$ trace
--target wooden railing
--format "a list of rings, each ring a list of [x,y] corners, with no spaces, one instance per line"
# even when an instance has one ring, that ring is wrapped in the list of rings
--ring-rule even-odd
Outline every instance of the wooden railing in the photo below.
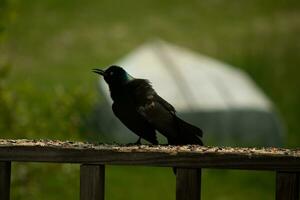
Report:
[[[200,194],[201,182],[201,168],[235,169],[252,170],[270,170],[276,172],[276,200],[299,200],[300,150],[296,150],[269,148],[229,148],[190,146],[146,146],[148,145],[134,146],[100,145],[78,142],[44,141],[20,140],[0,140],[0,200],[8,200],[10,195],[10,184],[11,162],[40,162],[63,163],[76,163],[81,164],[80,173],[80,200],[104,200],[105,176],[105,165],[137,165],[167,167],[177,167],[176,180],[176,200],[199,200],[201,196]]]

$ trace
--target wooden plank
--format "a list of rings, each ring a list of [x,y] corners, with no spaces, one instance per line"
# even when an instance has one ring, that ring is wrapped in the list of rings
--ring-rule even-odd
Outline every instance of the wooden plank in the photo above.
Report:
[[[12,161],[29,162],[41,162],[64,163],[86,163],[95,164],[128,165],[160,166],[169,167],[173,166],[187,168],[209,168],[232,169],[263,170],[299,171],[300,171],[300,157],[278,156],[244,155],[232,154],[216,153],[212,154],[208,153],[187,153],[174,151],[173,153],[167,152],[122,152],[108,151],[85,149],[86,150],[70,149],[62,149],[46,147],[6,147],[4,148],[0,148],[0,161],[4,161],[8,160]]]
[[[104,200],[105,192],[105,166],[103,165],[87,165],[83,164],[80,168],[80,200]]]
[[[176,200],[200,200],[201,198],[201,169],[193,169],[181,168],[177,168],[176,179]]]
[[[0,162],[0,199],[3,200],[9,200],[10,198],[10,186],[11,168],[11,163],[9,162]]]
[[[102,145],[96,145],[87,143],[77,142],[45,141],[17,140],[0,140],[0,161],[44,162],[67,163],[109,164],[116,165],[134,165],[157,166],[189,168],[211,168],[234,169],[261,170],[300,171],[300,149],[296,150],[269,148],[232,148],[206,147],[194,145],[180,146],[146,146],[148,145],[134,146]]]
[[[299,173],[294,172],[280,172],[280,171],[276,173],[276,200],[299,200],[299,177],[300,179]]]

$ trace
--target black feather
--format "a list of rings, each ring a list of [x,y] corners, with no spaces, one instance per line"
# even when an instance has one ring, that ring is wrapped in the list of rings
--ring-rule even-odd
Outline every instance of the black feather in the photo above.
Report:
[[[121,68],[116,66],[112,66],[103,72],[104,79],[109,85],[111,96],[114,102],[112,108],[115,115],[132,131],[139,136],[153,144],[158,144],[155,131],[156,129],[168,139],[168,143],[174,145],[194,144],[203,145],[201,138],[203,134],[202,130],[184,121],[177,116],[174,107],[156,93],[147,79],[133,79],[126,71]]]

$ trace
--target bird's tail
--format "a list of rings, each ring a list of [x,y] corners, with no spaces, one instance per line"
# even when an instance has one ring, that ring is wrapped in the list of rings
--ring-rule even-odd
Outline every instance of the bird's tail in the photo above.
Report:
[[[203,145],[203,143],[201,139],[203,135],[203,131],[199,128],[188,123],[176,116],[174,116],[175,118],[178,131],[180,140],[176,139],[173,141],[169,141],[169,142],[177,145],[194,144]],[[177,167],[173,167],[173,172],[175,176],[177,172]]]
[[[203,131],[201,129],[186,122],[174,115],[176,122],[178,133],[178,138],[175,140],[169,139],[169,143],[172,144],[181,145],[190,144],[194,144],[203,145],[203,143],[201,139],[203,135]],[[174,175],[176,175],[177,171],[177,169],[176,167],[172,167]]]
[[[203,135],[203,131],[201,129],[186,122],[176,116],[174,116],[176,121],[177,126],[179,135],[180,143],[185,144],[194,144],[203,145],[203,143],[201,139]]]

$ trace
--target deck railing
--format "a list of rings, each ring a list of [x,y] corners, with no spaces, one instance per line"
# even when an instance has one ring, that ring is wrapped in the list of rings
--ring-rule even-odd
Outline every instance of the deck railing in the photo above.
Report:
[[[10,195],[10,186],[11,162],[39,162],[62,163],[76,163],[81,164],[80,171],[80,200],[103,200],[105,187],[105,165],[137,165],[167,167],[177,167],[176,180],[176,200],[199,200],[201,197],[201,169],[206,168],[229,169],[256,170],[267,170],[276,172],[276,200],[299,200],[299,194],[300,154],[300,149],[296,150],[271,148],[235,148],[205,147],[189,145],[187,146],[150,146],[146,145],[136,146],[100,145],[78,142],[47,141],[25,140],[0,140],[0,200],[8,200]]]

